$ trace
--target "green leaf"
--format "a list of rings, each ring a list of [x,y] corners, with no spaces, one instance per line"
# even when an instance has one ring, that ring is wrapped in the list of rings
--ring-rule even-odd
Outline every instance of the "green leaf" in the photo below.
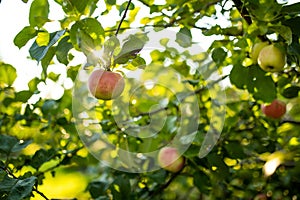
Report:
[[[284,15],[289,14],[287,15],[296,14],[300,14],[300,3],[296,3],[294,4],[283,6],[283,7],[281,11],[282,14]]]
[[[92,181],[94,182],[90,182],[87,188],[87,189],[90,193],[92,198],[96,198],[98,197],[106,194],[106,190],[108,189],[109,185],[107,182],[99,181]]]
[[[55,100],[53,100],[49,99],[51,100],[46,100],[42,106],[42,108],[41,109],[43,114],[54,114],[56,111],[59,105],[58,104]]]
[[[7,193],[11,191],[11,190],[17,182],[19,180],[11,178],[6,175],[1,181],[0,184],[0,194],[1,192],[5,192]]]
[[[224,145],[225,149],[227,153],[230,158],[242,159],[246,157],[246,154],[244,152],[243,147],[239,141],[230,141]]]
[[[35,183],[37,178],[35,177],[30,177],[23,180],[17,180],[17,182],[12,188],[7,198],[7,200],[10,200],[23,199],[30,196],[31,193],[33,189],[33,187]]]
[[[258,65],[255,65],[250,67],[249,68],[248,83],[247,85],[248,91],[252,93],[254,98],[257,100],[261,100],[265,102],[270,102],[276,98],[277,94],[276,86],[271,76],[266,76],[266,72],[261,69]]]
[[[142,35],[135,34],[137,35],[131,35],[128,37],[123,45],[121,50],[119,54],[115,56],[114,64],[123,64],[127,63],[130,59],[132,59],[136,58],[137,54],[143,49],[145,43],[148,39],[146,35],[140,34]]]
[[[5,135],[1,134],[0,137],[0,152],[2,152],[8,155],[8,154],[20,151],[25,148],[32,142],[31,140],[21,141],[16,138],[17,137],[8,136],[10,135]]]
[[[247,68],[241,65],[242,64],[236,64],[238,65],[234,65],[230,73],[229,77],[232,84],[236,86],[236,87],[240,89],[244,89],[246,86],[248,82],[246,77],[248,77],[249,72],[249,68]]]
[[[39,46],[36,41],[33,43],[29,50],[30,56],[38,61],[40,61],[44,58],[48,51],[50,47],[52,47],[61,37],[65,32],[65,30],[61,30],[50,34],[50,40],[48,45],[46,46]]]
[[[122,13],[126,8],[128,4],[127,0],[126,2],[125,2],[120,6],[119,11],[119,12],[120,17]],[[136,6],[132,3],[131,2],[128,8],[128,10],[133,10],[135,7]]]
[[[23,103],[26,103],[28,100],[33,94],[33,92],[25,90],[23,91],[17,92],[15,98],[15,100]]]
[[[131,186],[128,178],[123,176],[118,176],[120,177],[116,177],[113,183],[111,184],[110,189],[112,193],[114,199],[117,200],[130,200],[131,188]]]
[[[300,21],[300,17],[294,17],[296,18],[292,18],[285,21],[283,21],[283,25],[285,25],[289,27],[290,27],[290,30],[291,28],[293,34],[300,36],[300,29],[298,28],[299,26]]]
[[[300,87],[298,86],[291,86],[286,88],[282,91],[282,95],[286,98],[293,98],[298,97],[300,89]]]
[[[49,161],[54,158],[55,154],[56,153],[54,149],[44,150],[46,149],[41,149],[37,151],[32,158],[32,159],[30,163],[31,166],[38,170],[44,163]]]
[[[180,46],[184,47],[188,47],[192,45],[192,37],[191,32],[188,28],[184,27],[185,28],[181,28],[179,32],[176,35],[176,40],[175,40]]]
[[[99,22],[99,21],[94,18],[85,18],[84,20],[78,21],[73,25],[72,26],[70,30],[70,37],[71,41],[74,46],[78,46],[86,51],[89,50],[89,51],[94,50],[95,47],[100,47],[103,41],[104,37],[104,30],[102,26]],[[87,41],[84,40],[88,38],[88,37],[92,40],[91,42]]]
[[[59,62],[64,64],[67,65],[69,63],[68,56],[69,51],[73,48],[73,46],[71,42],[70,41],[70,37],[68,36],[64,37],[63,37],[59,42],[56,48],[56,50],[55,54]]]
[[[27,26],[25,27],[15,36],[14,40],[14,44],[19,48],[20,48],[26,45],[29,40],[33,38],[37,35],[37,31],[32,27],[31,26]]]
[[[43,73],[45,76],[46,78],[47,74],[47,69],[49,65],[53,59],[53,56],[54,58],[56,48],[52,46],[53,47],[50,47],[44,57],[42,58],[41,63],[43,69]]]
[[[16,69],[11,65],[0,62],[0,85],[3,84],[7,84],[5,85],[11,86],[15,80],[17,76]]]
[[[224,50],[224,49],[220,47],[215,49],[214,49],[212,53],[212,57],[213,61],[217,63],[217,64],[221,64],[225,59],[227,55],[227,54]]]
[[[45,23],[49,21],[48,17],[49,11],[49,5],[48,0],[34,0],[32,3],[30,8],[29,19],[30,26],[35,27],[35,26],[42,27]]]
[[[29,91],[33,93],[34,93],[38,90],[37,86],[40,82],[41,80],[38,78],[36,77],[34,78],[28,82]]]
[[[291,28],[288,27],[283,25],[279,25],[277,26],[273,26],[269,27],[269,30],[271,30],[275,32],[280,33],[278,34],[288,42],[286,43],[290,45],[292,42],[292,37],[293,39],[292,34],[293,34]]]
[[[194,173],[193,176],[194,176],[193,181],[194,185],[198,188],[199,191],[205,194],[209,194],[209,193],[211,189],[211,182],[209,177],[204,173],[200,171],[197,171],[197,173]]]

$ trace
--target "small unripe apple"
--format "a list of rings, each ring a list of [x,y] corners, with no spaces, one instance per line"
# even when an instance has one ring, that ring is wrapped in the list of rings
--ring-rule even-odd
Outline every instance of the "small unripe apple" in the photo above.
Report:
[[[258,57],[261,50],[269,44],[268,42],[257,42],[259,43],[255,43],[252,48],[251,50],[251,54],[250,55],[254,64],[257,64]]]
[[[176,148],[170,147],[164,147],[159,151],[158,156],[158,164],[163,168],[171,172],[175,172],[173,173],[180,171],[183,167],[185,162],[185,158],[179,154],[178,150]]]
[[[258,63],[261,68],[265,71],[270,72],[277,72],[282,71],[282,70],[286,64],[286,54],[280,49],[273,44],[272,44],[262,48],[259,54],[258,59]]]
[[[125,82],[123,77],[118,73],[101,69],[96,69],[98,70],[93,71],[89,77],[88,82],[88,87],[91,94],[98,99],[106,100],[110,100],[119,97],[123,91],[125,86]]]
[[[279,100],[275,99],[271,104],[267,105],[262,105],[262,107],[261,108],[263,113],[268,117],[276,119],[281,118],[286,112],[286,104],[283,102]]]

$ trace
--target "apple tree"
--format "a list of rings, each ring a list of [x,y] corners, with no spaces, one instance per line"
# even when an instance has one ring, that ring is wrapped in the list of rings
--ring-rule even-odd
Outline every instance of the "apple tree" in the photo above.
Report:
[[[28,48],[28,54],[37,64],[32,70],[40,69],[41,74],[28,82],[26,90],[17,91],[14,86],[15,80],[21,76],[13,66],[4,61],[0,61],[0,199],[123,199],[294,199],[300,199],[300,106],[300,42],[300,3],[284,0],[167,0],[161,1],[147,0],[85,0],[21,0],[20,4],[26,3],[29,7],[28,25],[20,29],[13,42],[19,48]],[[122,80],[121,86],[113,92],[115,84],[114,79]],[[60,20],[51,18],[55,12],[62,13]],[[45,88],[52,84],[56,86],[45,94]]]

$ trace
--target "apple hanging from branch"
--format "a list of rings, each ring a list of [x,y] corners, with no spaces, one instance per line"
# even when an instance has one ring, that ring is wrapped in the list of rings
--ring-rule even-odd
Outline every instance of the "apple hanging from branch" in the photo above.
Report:
[[[268,117],[275,119],[278,119],[282,117],[286,112],[286,104],[283,102],[279,100],[275,99],[276,100],[273,100],[271,104],[267,105],[262,105],[261,108],[262,112]]]
[[[262,48],[258,56],[258,63],[259,65],[264,71],[269,72],[281,72],[286,64],[286,55],[283,51],[273,44],[271,44]]]
[[[159,151],[158,156],[158,164],[163,168],[168,171],[175,173],[179,171],[184,167],[185,159],[184,157],[180,155],[177,149],[173,147],[164,147]]]
[[[118,73],[101,69],[98,69],[93,71],[89,77],[88,82],[88,87],[90,92],[95,98],[105,100],[109,100],[114,99],[120,96],[123,91],[125,86],[125,82],[123,77]]]
[[[255,43],[252,48],[251,50],[250,57],[251,57],[254,64],[257,64],[258,57],[261,50],[269,44],[268,42],[257,42],[259,43]]]

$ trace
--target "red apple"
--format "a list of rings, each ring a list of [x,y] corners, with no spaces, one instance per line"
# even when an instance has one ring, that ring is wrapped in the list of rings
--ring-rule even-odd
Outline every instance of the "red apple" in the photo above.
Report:
[[[261,194],[257,194],[254,198],[253,200],[267,200],[267,195],[262,193]]]
[[[268,105],[262,105],[262,107],[261,108],[263,113],[268,117],[276,119],[281,118],[286,112],[286,104],[283,102],[276,99],[270,104]]]
[[[124,89],[125,83],[124,78],[118,73],[110,71],[106,71],[102,69],[98,69],[94,71],[93,71],[89,77],[88,82],[88,88],[92,95],[98,99],[106,100],[110,100],[116,98],[120,96]]]
[[[172,147],[164,147],[159,151],[158,156],[158,164],[163,168],[171,172],[175,172],[174,173],[179,171],[183,168],[185,161],[184,157],[180,155],[177,149]]]

